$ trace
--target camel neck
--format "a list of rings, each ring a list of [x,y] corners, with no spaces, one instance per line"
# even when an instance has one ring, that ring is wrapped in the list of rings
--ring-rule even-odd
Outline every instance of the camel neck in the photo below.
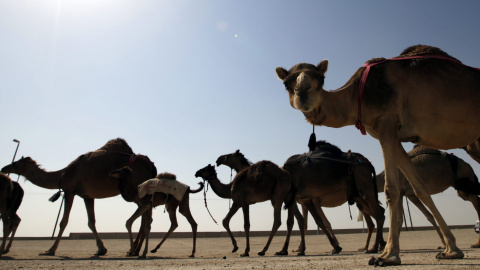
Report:
[[[210,184],[212,188],[212,189],[219,197],[228,199],[232,197],[231,195],[231,191],[232,183],[226,184],[221,183],[219,179],[217,177],[213,177],[209,179],[208,180],[208,181]]]
[[[37,186],[48,189],[57,189],[61,188],[60,184],[64,170],[64,169],[58,171],[48,172],[38,167],[34,167],[29,169],[22,173],[19,173],[32,183]]]

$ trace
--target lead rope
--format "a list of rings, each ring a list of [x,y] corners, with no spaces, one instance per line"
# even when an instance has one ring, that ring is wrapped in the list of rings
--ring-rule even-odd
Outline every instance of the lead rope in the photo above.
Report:
[[[313,152],[316,146],[316,140],[315,129],[315,125],[312,125],[312,134],[310,136],[308,144],[308,149],[309,147],[310,152]]]
[[[204,188],[204,200],[205,206],[209,214],[214,222],[218,225],[218,224],[214,218],[213,217],[208,208],[206,197],[206,192],[208,188],[209,183],[207,181],[206,188]],[[204,181],[205,183],[205,180]]]

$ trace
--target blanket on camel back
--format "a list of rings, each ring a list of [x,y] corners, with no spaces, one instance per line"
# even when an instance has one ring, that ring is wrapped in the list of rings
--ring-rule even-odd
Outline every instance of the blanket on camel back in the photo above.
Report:
[[[138,187],[138,194],[139,198],[142,198],[149,194],[151,195],[157,192],[160,192],[168,195],[169,194],[174,196],[176,200],[181,201],[189,188],[189,186],[174,179],[162,179],[154,178],[141,183]]]

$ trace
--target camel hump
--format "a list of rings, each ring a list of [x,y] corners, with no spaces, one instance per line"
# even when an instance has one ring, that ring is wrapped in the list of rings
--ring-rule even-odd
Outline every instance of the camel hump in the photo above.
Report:
[[[159,174],[155,177],[158,179],[167,179],[176,180],[176,175],[168,172],[164,172]]]
[[[133,150],[131,148],[125,140],[121,138],[117,138],[115,139],[109,140],[105,145],[98,149],[98,150],[113,151],[117,151],[129,154],[134,154]]]
[[[458,61],[457,59],[451,56],[442,50],[436,47],[432,46],[418,44],[418,45],[411,46],[405,49],[400,55],[400,57],[404,57],[422,55],[438,55],[454,59],[454,60]]]

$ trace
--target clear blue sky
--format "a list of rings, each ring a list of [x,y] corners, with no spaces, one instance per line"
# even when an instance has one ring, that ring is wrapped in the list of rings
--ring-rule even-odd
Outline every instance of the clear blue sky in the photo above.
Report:
[[[194,178],[195,172],[209,163],[213,164],[218,156],[240,149],[251,161],[270,160],[280,165],[291,155],[305,152],[311,128],[300,112],[290,107],[285,89],[274,72],[276,66],[290,67],[299,62],[317,63],[328,58],[330,62],[324,89],[338,89],[367,60],[374,57],[394,57],[409,45],[426,44],[439,47],[468,65],[480,67],[480,38],[478,34],[480,1],[293,1],[142,1],[87,0],[67,1],[0,1],[0,113],[2,128],[0,134],[0,163],[3,167],[11,162],[16,145],[12,140],[21,140],[18,156],[30,156],[49,171],[62,169],[79,155],[99,148],[110,139],[120,137],[125,138],[135,152],[148,155],[155,163],[159,172],[164,171],[175,173],[180,181],[195,187],[200,180]],[[17,236],[46,236],[51,234],[60,203],[46,201],[55,191],[42,189],[19,178],[26,194],[18,213],[22,219]],[[320,127],[316,129],[317,139],[324,139],[344,149],[359,152],[371,159],[378,173],[384,169],[378,141],[368,136],[363,136],[351,126],[339,129]],[[125,231],[124,223],[137,207],[117,197],[95,201],[98,232]],[[472,224],[478,219],[471,204],[464,202],[450,189],[443,194],[433,197],[449,225]],[[203,193],[192,195],[191,208],[201,231],[223,231],[223,226],[214,224],[204,206]],[[251,205],[251,230],[270,230],[273,214],[270,202]],[[86,212],[82,198],[76,197],[66,232],[88,232]],[[354,228],[363,225],[348,218],[348,207],[325,210],[334,228]],[[228,212],[228,200],[219,199],[210,189],[207,195],[210,210],[218,222]],[[154,212],[153,231],[166,231],[170,224],[162,206]],[[424,217],[410,204],[415,225],[429,225]],[[232,230],[243,231],[243,219],[240,211],[231,222]],[[222,182],[230,182],[230,170],[221,166],[217,171]],[[457,154],[471,164],[480,176],[479,165],[457,149]],[[179,215],[179,231],[191,231],[188,222]],[[281,217],[285,225],[286,211]],[[405,144],[407,151],[413,146]]]

